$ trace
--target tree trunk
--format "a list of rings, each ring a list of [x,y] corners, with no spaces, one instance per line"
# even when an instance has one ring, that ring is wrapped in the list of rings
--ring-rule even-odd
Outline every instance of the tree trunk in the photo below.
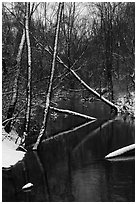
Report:
[[[106,8],[105,8],[106,10],[104,26],[105,43],[105,51],[106,67],[107,75],[108,87],[110,94],[110,100],[112,101],[114,100],[113,91],[113,84],[112,75],[113,63],[112,65],[113,61],[113,40],[112,23],[112,14],[110,2],[108,2]]]
[[[116,113],[117,113],[119,109],[118,108],[115,104],[110,101],[102,96],[100,96],[100,94],[93,89],[88,85],[87,84],[84,80],[82,80],[79,76],[72,68],[74,65],[75,63],[76,65],[75,61],[74,63],[70,68],[63,62],[59,56],[57,56],[57,61],[68,70],[69,70],[80,83],[91,93],[101,100],[108,105],[113,109],[114,109]],[[47,51],[51,56],[52,54],[52,49],[47,46],[47,47],[44,48],[46,52]],[[36,37],[35,39],[40,46],[43,47],[43,45],[36,40]]]
[[[79,77],[77,73],[75,73],[75,71],[70,68],[58,57],[57,58],[58,62],[63,65],[66,69],[70,70],[71,72],[75,77],[86,89],[97,97],[108,105],[113,109],[117,112],[116,113],[118,112],[118,107],[113,103],[102,96],[100,96],[100,94],[93,89],[88,85],[85,83],[87,82],[85,82]]]
[[[55,38],[54,44],[54,48],[52,64],[50,80],[49,84],[48,91],[46,98],[46,102],[45,106],[44,115],[43,123],[38,137],[36,142],[33,148],[33,150],[37,150],[38,145],[39,145],[42,140],[44,136],[45,130],[46,130],[48,117],[50,101],[51,100],[52,88],[53,80],[55,69],[56,58],[57,54],[57,50],[59,34],[61,20],[62,12],[64,4],[63,3],[59,3],[59,5],[57,17],[57,22]]]
[[[75,1],[72,5],[72,2],[71,2],[69,10],[68,26],[67,35],[67,55],[68,67],[70,68],[72,66],[72,62],[73,60],[71,56],[71,45],[72,41],[71,43],[72,31],[74,22],[75,8]],[[69,76],[71,82],[70,84],[70,88],[73,89],[74,89],[75,85],[75,81],[74,81],[72,76]],[[73,12],[72,10],[73,8]]]
[[[76,74],[74,70],[72,70],[73,65],[69,68],[61,59],[58,55],[57,57],[57,61],[68,70],[72,73],[77,80],[87,89],[90,93],[94,95],[105,103],[113,109],[114,109],[116,113],[117,113],[119,109],[118,108],[115,104],[110,101],[102,96],[88,85],[87,86],[86,82],[79,77],[78,74]],[[51,47],[47,46],[44,48],[46,52],[47,52],[51,55],[52,55],[52,51],[53,51]],[[43,45],[33,36],[35,40],[39,46],[43,47]]]
[[[27,94],[26,98],[27,104],[26,110],[25,123],[25,128],[22,140],[26,140],[27,134],[28,136],[29,128],[30,119],[31,107],[31,47],[30,43],[29,28],[29,19],[30,7],[30,3],[26,3],[26,16],[25,27],[26,37],[27,45],[28,61],[28,65],[27,72],[28,70],[27,78],[28,76],[27,83]]]
[[[20,44],[18,49],[18,53],[16,59],[16,71],[13,87],[13,92],[11,101],[9,107],[7,114],[7,119],[9,119],[13,117],[14,112],[18,96],[18,86],[20,71],[20,66],[22,53],[25,40],[25,29],[23,29],[23,32]],[[4,124],[5,128],[5,131],[9,133],[11,130],[11,120],[9,120],[8,123]]]

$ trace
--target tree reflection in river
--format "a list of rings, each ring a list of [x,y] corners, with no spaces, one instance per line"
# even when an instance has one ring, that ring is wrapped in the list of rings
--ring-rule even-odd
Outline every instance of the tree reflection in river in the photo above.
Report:
[[[125,121],[120,119],[120,118],[108,121],[109,117],[104,120],[102,114],[102,119],[98,120],[94,123],[89,123],[76,130],[55,139],[42,143],[38,151],[38,154],[42,165],[42,169],[33,152],[28,152],[24,159],[24,166],[20,163],[14,166],[10,172],[3,170],[3,201],[29,201],[33,202],[38,201],[69,201],[67,202],[73,201],[94,202],[98,201],[102,202],[105,201],[114,202],[122,201],[129,202],[135,200],[135,160],[118,161],[116,162],[104,160],[105,155],[112,151],[135,142],[134,125]],[[56,121],[50,121],[50,126],[49,135],[53,135],[64,130],[77,126],[78,124],[82,124],[82,120],[71,117],[60,116]],[[26,182],[30,182],[34,184],[34,188],[29,192],[25,193],[19,190]],[[97,115],[90,115],[95,117]]]

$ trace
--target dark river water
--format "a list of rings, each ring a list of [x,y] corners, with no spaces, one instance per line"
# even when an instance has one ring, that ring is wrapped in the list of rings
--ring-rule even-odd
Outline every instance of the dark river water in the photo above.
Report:
[[[91,103],[85,103],[81,106],[71,101],[70,107],[64,105],[65,108],[81,112],[97,118],[96,122],[87,122],[83,119],[73,116],[69,116],[57,114],[53,114],[49,124],[48,135],[56,136],[55,139],[43,142],[37,152],[28,152],[22,162],[17,163],[14,167],[8,170],[3,170],[2,179],[3,177],[2,194],[3,201],[27,201],[31,202],[40,201],[49,201],[56,202],[60,201],[65,202],[88,202],[128,202],[135,201],[135,156],[122,157],[117,160],[109,160],[103,159],[107,154],[117,149],[134,143],[135,141],[134,125],[132,121],[120,116],[113,119],[110,116],[110,111],[108,107],[100,102],[95,103],[91,105]],[[22,186],[29,182],[33,183],[33,187],[30,191],[24,192],[21,190]]]

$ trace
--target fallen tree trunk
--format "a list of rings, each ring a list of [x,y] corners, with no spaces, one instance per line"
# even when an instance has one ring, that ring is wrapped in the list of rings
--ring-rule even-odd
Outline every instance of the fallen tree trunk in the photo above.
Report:
[[[106,160],[107,159],[115,157],[122,155],[126,153],[130,153],[128,152],[135,150],[135,144],[131,144],[131,145],[126,146],[117,150],[112,152],[105,156]]]
[[[50,109],[57,112],[64,113],[72,115],[81,117],[87,119],[92,120],[96,120],[96,118],[83,114],[79,113],[74,111],[61,109],[50,106]]]

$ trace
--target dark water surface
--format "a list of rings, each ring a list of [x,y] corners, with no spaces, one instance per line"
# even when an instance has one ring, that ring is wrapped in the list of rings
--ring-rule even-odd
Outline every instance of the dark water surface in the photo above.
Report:
[[[109,153],[117,149],[135,142],[134,125],[129,121],[118,118],[111,120],[109,108],[95,105],[88,104],[82,107],[80,112],[99,118],[94,124],[89,122],[84,126],[72,132],[58,136],[54,139],[47,142],[43,142],[37,152],[28,152],[22,162],[18,163],[11,170],[3,170],[3,190],[2,188],[3,196],[3,201],[51,201],[56,202],[61,201],[92,202],[101,201],[118,202],[122,201],[127,202],[135,201],[135,158],[130,156],[124,160],[114,161],[105,160],[104,157]],[[73,127],[84,124],[85,120],[72,116],[69,117],[56,115],[57,119],[49,121],[50,125],[48,132],[49,135],[55,135],[63,130],[65,131]],[[35,184],[31,191],[27,192],[22,192],[21,190],[22,186],[29,182]],[[79,104],[73,103],[68,109],[74,108],[72,110],[78,111]]]

